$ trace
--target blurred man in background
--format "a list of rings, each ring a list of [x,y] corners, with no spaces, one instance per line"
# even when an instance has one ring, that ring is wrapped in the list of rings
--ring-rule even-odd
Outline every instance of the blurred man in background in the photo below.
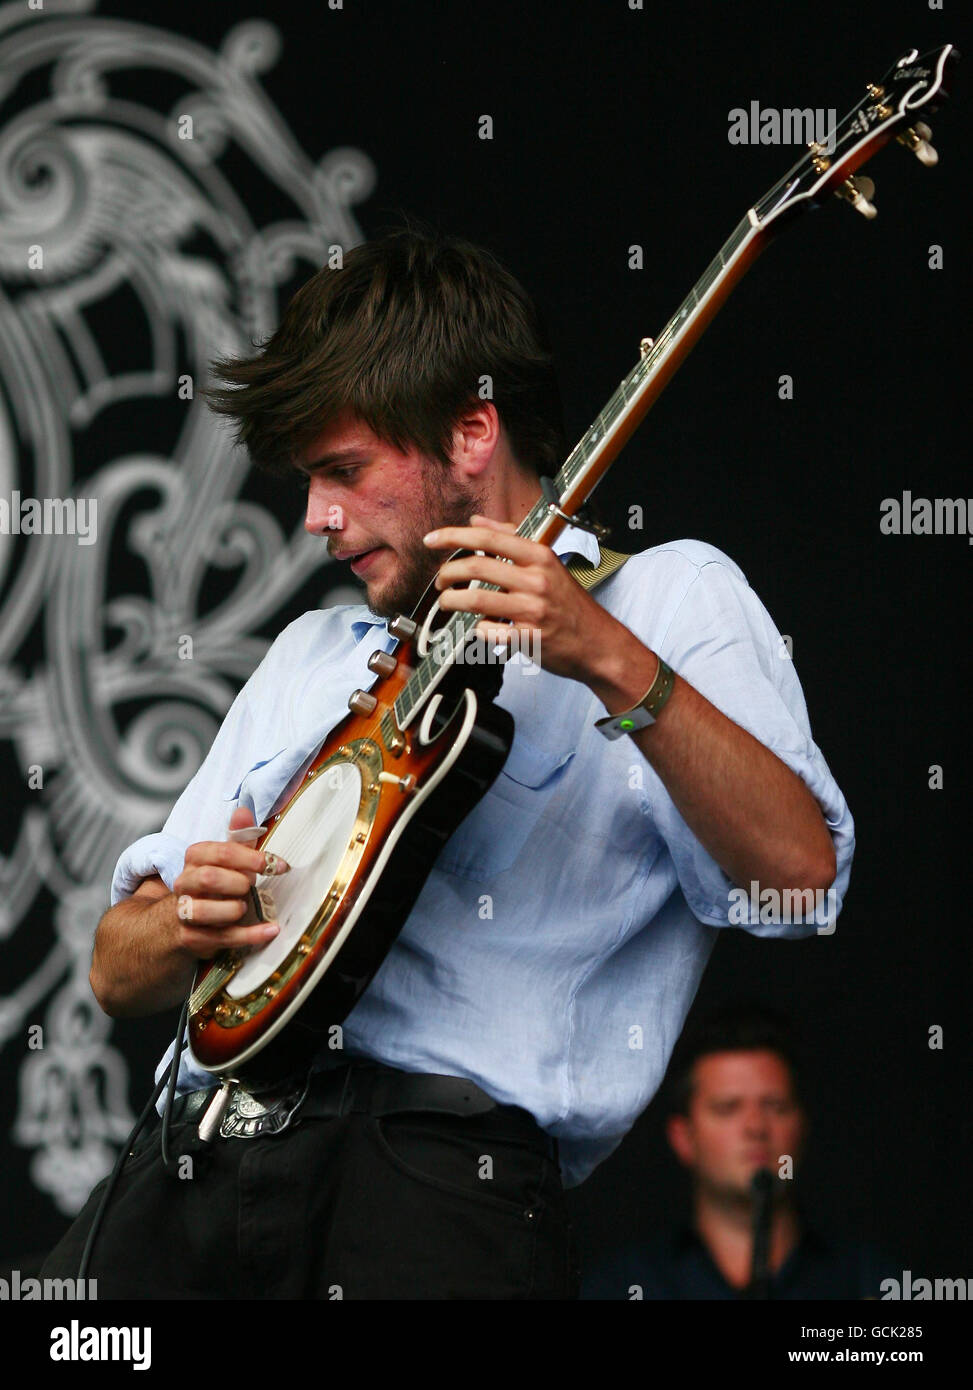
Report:
[[[878,1299],[882,1279],[896,1274],[896,1264],[865,1243],[828,1241],[811,1226],[794,1193],[809,1126],[802,1095],[800,1066],[795,1041],[785,1018],[766,1008],[734,1005],[709,1015],[682,1041],[669,1074],[666,1132],[670,1147],[692,1176],[692,1217],[649,1240],[616,1251],[593,1267],[585,1280],[582,1297],[602,1299],[724,1299],[765,1297],[775,1299]],[[755,1223],[762,1180],[765,1192],[765,1261],[754,1279]]]

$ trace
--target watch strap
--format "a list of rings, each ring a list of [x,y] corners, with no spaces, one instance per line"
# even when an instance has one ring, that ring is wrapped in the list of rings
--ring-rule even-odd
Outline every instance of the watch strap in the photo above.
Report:
[[[630,709],[613,716],[607,716],[595,722],[595,727],[609,740],[617,739],[626,734],[633,733],[654,723],[671,694],[674,687],[675,673],[657,653],[658,667],[653,683],[640,701]]]

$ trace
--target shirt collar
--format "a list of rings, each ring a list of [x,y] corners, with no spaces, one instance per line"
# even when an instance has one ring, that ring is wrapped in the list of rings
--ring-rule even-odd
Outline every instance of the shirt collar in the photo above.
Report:
[[[600,560],[600,547],[594,534],[575,526],[566,525],[551,546],[556,554],[566,559],[574,555],[580,555],[596,566]],[[384,626],[387,620],[374,614],[366,605],[351,606],[350,614],[352,632],[356,643],[360,642],[372,628],[379,626]]]

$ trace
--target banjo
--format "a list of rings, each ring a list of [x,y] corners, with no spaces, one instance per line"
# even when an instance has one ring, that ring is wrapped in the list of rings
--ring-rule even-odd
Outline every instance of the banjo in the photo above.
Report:
[[[495,702],[503,678],[503,663],[470,656],[479,614],[439,609],[438,592],[431,583],[411,615],[398,615],[388,626],[396,651],[376,651],[368,662],[377,679],[369,690],[356,690],[349,699],[349,714],[327,737],[292,796],[267,825],[230,834],[283,857],[292,867],[285,876],[258,875],[245,923],[273,918],[281,930],[271,943],[248,951],[228,950],[198,965],[188,1008],[189,1046],[197,1063],[225,1077],[271,1077],[309,1058],[348,1014],[382,963],[413,906],[440,849],[497,778],[514,738],[513,718]],[[922,117],[946,94],[957,52],[950,44],[919,57],[915,49],[902,56],[823,142],[815,141],[776,185],[747,212],[656,340],[642,339],[639,359],[594,421],[518,528],[517,535],[550,545],[567,523],[603,534],[605,529],[576,515],[739,280],[775,234],[795,216],[836,195],[869,219],[875,216],[872,181],[854,172],[894,137],[929,167],[938,161]],[[625,558],[603,550],[601,565],[577,576],[589,588]]]

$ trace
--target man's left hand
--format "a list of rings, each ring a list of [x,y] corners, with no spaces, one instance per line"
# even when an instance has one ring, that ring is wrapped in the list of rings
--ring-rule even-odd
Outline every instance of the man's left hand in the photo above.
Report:
[[[515,525],[474,513],[469,527],[443,527],[423,537],[429,548],[482,550],[488,553],[444,561],[436,578],[441,609],[460,610],[484,615],[474,630],[483,639],[528,651],[545,670],[589,684],[599,682],[607,662],[614,666],[627,643],[645,650],[632,633],[608,613],[577,582],[550,546],[517,535]],[[457,581],[475,579],[500,586],[498,590],[450,588]]]

